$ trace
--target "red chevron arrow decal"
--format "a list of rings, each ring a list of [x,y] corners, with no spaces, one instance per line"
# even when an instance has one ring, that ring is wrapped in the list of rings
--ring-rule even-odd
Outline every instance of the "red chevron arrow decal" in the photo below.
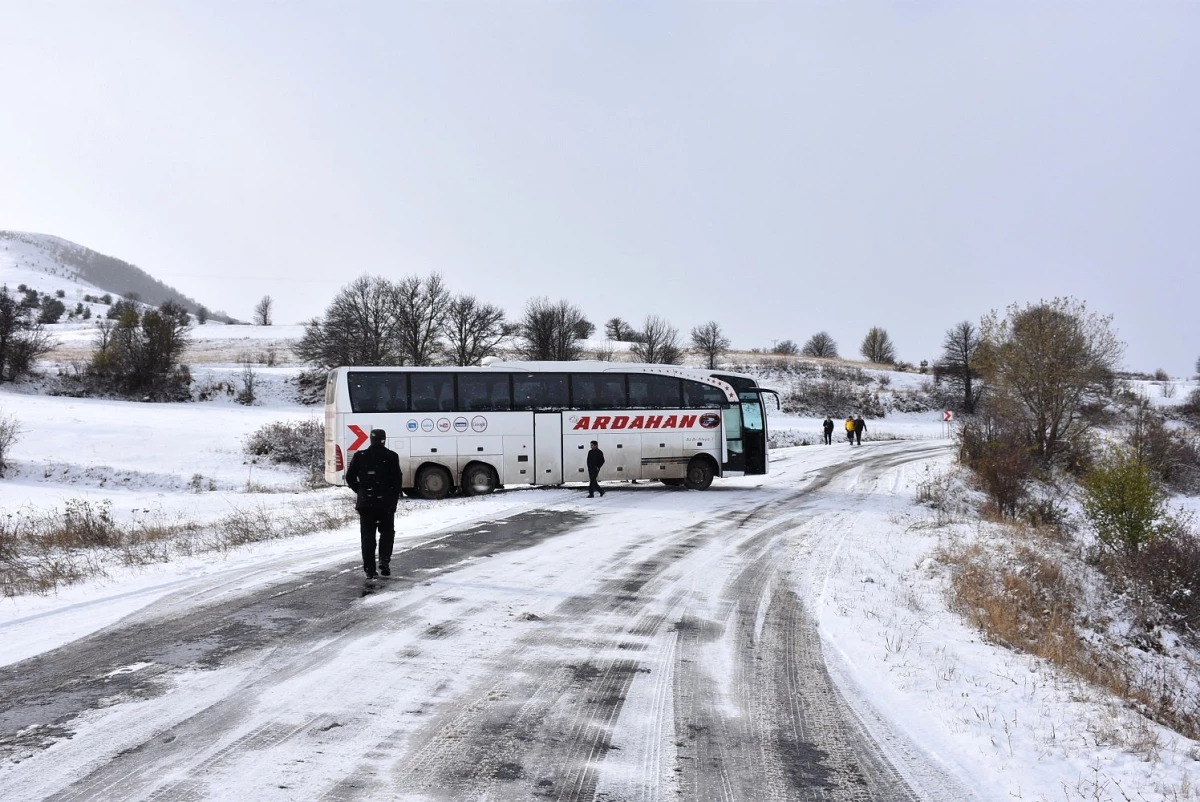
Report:
[[[349,445],[347,450],[351,451],[358,450],[368,439],[368,434],[362,430],[358,425],[349,425],[348,427],[356,436],[355,441]]]

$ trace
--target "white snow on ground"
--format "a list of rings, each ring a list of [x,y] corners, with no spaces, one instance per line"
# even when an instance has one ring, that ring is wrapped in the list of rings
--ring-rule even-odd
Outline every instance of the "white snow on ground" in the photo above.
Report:
[[[811,497],[818,516],[792,533],[788,556],[792,586],[819,619],[829,670],[869,729],[904,767],[913,748],[987,800],[1156,799],[1200,775],[1200,746],[1143,719],[1037,660],[986,643],[945,607],[945,578],[932,558],[942,536],[927,526],[929,513],[913,505],[915,483],[950,464],[947,440],[940,456],[871,474],[867,466],[843,474]],[[587,527],[535,548],[462,568],[400,597],[367,599],[437,621],[453,619],[472,632],[472,640],[424,641],[425,658],[391,666],[406,645],[397,633],[380,632],[359,641],[327,645],[342,652],[325,673],[288,676],[254,702],[268,715],[303,697],[312,716],[344,724],[322,741],[328,761],[351,760],[347,735],[379,726],[369,711],[347,718],[340,689],[368,685],[383,672],[399,671],[373,698],[378,709],[411,709],[469,686],[540,617],[548,617],[562,599],[593,584],[596,567],[621,548],[652,550],[656,533],[700,521],[731,502],[730,490],[794,487],[810,481],[815,471],[873,450],[894,454],[919,445],[937,445],[947,432],[934,412],[868,421],[867,445],[850,448],[837,428],[834,446],[813,445],[777,450],[772,476],[720,481],[710,493],[669,492],[656,485],[623,488],[587,510],[595,515]],[[228,401],[175,405],[46,397],[0,388],[0,413],[18,418],[25,434],[11,451],[12,473],[0,483],[0,512],[58,507],[70,499],[110,500],[115,516],[158,514],[206,522],[242,504],[277,509],[346,497],[344,488],[302,492],[297,471],[248,463],[240,448],[245,435],[267,422],[318,417],[321,410],[293,405],[279,388],[289,371],[264,371],[275,387],[264,406],[242,407]],[[319,570],[354,572],[358,533],[350,528],[142,567],[113,569],[106,577],[59,590],[54,595],[0,600],[0,666],[42,653],[157,605],[187,606]],[[652,725],[669,701],[668,672],[655,670],[633,683],[613,741],[636,746],[608,754],[603,787],[626,791],[660,770],[670,734]],[[398,562],[405,548],[435,537],[443,527],[534,507],[577,506],[584,502],[571,490],[524,490],[478,499],[407,503],[399,521]],[[174,695],[198,711],[248,679],[243,668],[224,668],[179,678],[190,693]],[[115,732],[104,711],[96,711],[75,737],[100,739],[115,751],[137,740],[153,722],[137,720],[140,702],[133,702],[122,719],[129,727]],[[1152,727],[1160,745],[1152,761],[1105,743],[1102,732],[1111,727]],[[284,768],[296,757],[281,748],[258,751],[254,769],[292,783],[296,770]],[[279,336],[281,327],[209,326],[204,337],[250,340]],[[820,442],[820,420],[775,414],[770,427]],[[707,667],[728,683],[733,660],[716,643]],[[198,474],[216,487],[193,493],[191,479]],[[707,582],[701,565],[692,580],[699,593]],[[137,663],[106,670],[127,673],[146,669]],[[297,492],[246,492],[256,485]],[[29,760],[55,761],[54,748]]]

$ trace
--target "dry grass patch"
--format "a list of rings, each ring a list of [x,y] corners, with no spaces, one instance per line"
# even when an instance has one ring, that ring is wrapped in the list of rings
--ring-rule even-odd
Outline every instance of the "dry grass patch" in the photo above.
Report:
[[[1105,628],[1106,612],[1091,608],[1089,599],[1119,599],[1119,594],[1079,556],[1019,523],[1002,526],[1005,537],[948,546],[937,556],[951,568],[951,605],[994,643],[1048,660],[1066,672],[1122,699],[1149,718],[1191,739],[1200,739],[1200,700],[1195,692],[1195,680],[1200,674],[1200,667],[1192,659],[1133,648],[1130,639],[1113,637]],[[1125,729],[1106,733],[1113,742],[1135,753],[1150,756],[1157,750],[1157,738]],[[1084,580],[1099,583],[1099,594],[1089,592]]]
[[[106,575],[114,567],[170,562],[173,558],[217,551],[225,552],[245,544],[304,535],[341,528],[356,517],[350,500],[300,506],[285,510],[262,507],[238,508],[212,524],[202,524],[157,512],[145,513],[125,522],[114,519],[109,502],[93,503],[73,498],[60,510],[23,510],[0,517],[0,591],[5,597],[52,592],[60,587]]]

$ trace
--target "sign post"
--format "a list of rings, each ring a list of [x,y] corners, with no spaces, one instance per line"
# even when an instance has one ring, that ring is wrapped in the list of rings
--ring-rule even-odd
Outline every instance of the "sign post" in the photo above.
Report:
[[[943,413],[943,438],[949,438],[954,415],[952,411],[946,409]]]

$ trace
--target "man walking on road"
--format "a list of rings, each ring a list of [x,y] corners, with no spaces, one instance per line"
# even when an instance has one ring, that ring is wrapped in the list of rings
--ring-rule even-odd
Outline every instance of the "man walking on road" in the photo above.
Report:
[[[854,421],[854,434],[858,445],[861,445],[863,432],[866,430],[866,425],[864,420],[860,414]]]
[[[601,498],[605,491],[601,489],[598,483],[598,475],[603,465],[605,460],[603,452],[599,449],[597,440],[590,441],[590,449],[587,455],[587,467],[589,478],[589,498],[593,498],[595,492],[599,492]]]
[[[832,433],[834,428],[834,424],[831,418],[827,414],[827,416],[823,423],[824,444],[828,445],[832,443]]]
[[[397,454],[386,447],[386,434],[384,430],[375,429],[370,432],[370,447],[354,453],[346,472],[346,484],[357,494],[356,509],[359,514],[363,568],[368,579],[376,579],[376,529],[379,533],[378,554],[378,572],[390,577],[390,564],[394,543],[395,528],[394,517],[401,491],[402,475]]]

